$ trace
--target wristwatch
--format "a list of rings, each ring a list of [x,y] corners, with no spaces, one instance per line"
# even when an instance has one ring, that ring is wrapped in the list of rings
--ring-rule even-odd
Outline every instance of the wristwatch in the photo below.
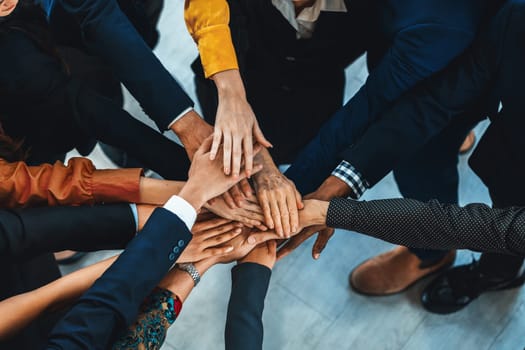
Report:
[[[194,282],[194,287],[195,285],[196,287],[200,280],[200,275],[193,263],[181,263],[176,265],[177,268],[186,272],[190,275]]]

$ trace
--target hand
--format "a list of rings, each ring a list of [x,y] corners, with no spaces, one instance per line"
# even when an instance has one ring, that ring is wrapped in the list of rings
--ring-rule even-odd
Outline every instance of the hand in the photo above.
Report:
[[[298,210],[303,208],[301,197],[294,184],[274,167],[271,169],[265,169],[264,173],[261,173],[254,177],[254,182],[260,206],[262,207],[264,214],[266,226],[276,231],[282,237],[290,237],[291,234],[298,232],[299,224]]]
[[[212,198],[216,197],[224,192],[241,180],[247,176],[243,173],[237,178],[225,175],[221,168],[222,163],[220,157],[214,160],[209,160],[209,151],[212,141],[211,135],[202,144],[194,155],[192,163],[189,172],[189,176],[188,180],[178,195],[186,199],[197,211],[206,202]],[[256,165],[253,170],[254,174],[262,169],[262,165]]]
[[[171,126],[171,130],[178,136],[186,151],[190,160],[191,160],[203,141],[213,133],[213,127],[206,122],[197,112],[192,109],[187,113],[185,114]]]
[[[318,225],[305,228],[297,235],[293,237],[280,248],[277,254],[277,259],[279,260],[283,258],[289,254],[305,241],[313,235],[318,232],[319,232],[317,239],[312,249],[312,257],[317,260],[319,258],[322,251],[325,247],[328,241],[334,233],[334,229],[327,227],[323,225]]]
[[[265,242],[258,245],[242,259],[238,260],[239,265],[240,264],[248,262],[260,264],[272,269],[275,264],[276,260],[276,240],[271,240],[266,242]]]
[[[264,147],[272,147],[270,143],[264,136],[259,126],[254,113],[246,98],[243,84],[238,70],[229,70],[217,73],[211,77],[215,81],[218,92],[218,105],[214,131],[213,143],[210,154],[210,159],[215,159],[222,141],[223,143],[223,159],[224,173],[228,175],[232,173],[235,177],[239,175],[241,170],[241,162],[244,155],[245,173],[247,177],[251,176],[253,168],[253,144],[257,143]]]
[[[229,263],[240,259],[247,255],[249,252],[257,246],[257,243],[248,241],[252,230],[248,228],[243,228],[242,233],[231,240],[226,244],[233,246],[233,250],[228,253],[221,256],[214,257],[213,260],[214,264],[219,263]]]
[[[222,196],[224,200],[228,205],[229,207],[233,209],[237,207],[241,207],[243,205],[243,201],[249,197],[253,196],[253,191],[249,183],[246,179],[242,179],[239,183],[232,187],[229,191],[224,193]]]
[[[193,237],[192,239],[177,261],[177,263],[194,262],[213,257],[224,255],[230,253],[234,248],[232,245],[227,243],[242,233],[242,224],[232,222],[229,220],[221,218],[216,218],[206,221],[197,222],[192,229]]]
[[[233,208],[229,207],[222,197],[217,197],[210,201],[205,206],[205,208],[217,215],[224,218],[243,223],[246,227],[253,227],[255,226],[261,229],[265,226],[262,225],[264,218],[261,208],[256,201],[255,203],[249,200],[244,200],[242,206]]]

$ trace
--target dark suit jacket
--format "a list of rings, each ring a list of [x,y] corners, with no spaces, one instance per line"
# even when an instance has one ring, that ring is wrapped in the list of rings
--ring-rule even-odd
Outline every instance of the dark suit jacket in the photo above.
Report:
[[[492,115],[491,123],[469,161],[472,168],[489,188],[494,197],[503,199],[508,203],[521,203],[525,195],[525,188],[522,184],[525,174],[525,162],[523,158],[525,143],[522,133],[525,128],[523,113],[525,109],[525,71],[521,68],[525,59],[525,49],[523,45],[523,34],[525,30],[525,1],[511,0],[499,12],[485,32],[481,34],[473,47],[460,60],[440,74],[424,83],[412,93],[404,98],[382,117],[380,122],[374,124],[354,146],[344,153],[344,158],[354,165],[372,185],[381,179],[402,159],[408,156],[465,110],[474,105],[484,104],[486,100],[501,101],[502,108],[498,113],[488,108],[484,114]]]
[[[365,30],[373,32],[365,43],[369,65],[369,76],[364,86],[323,126],[318,134],[303,150],[286,173],[295,183],[300,192],[309,193],[316,189],[338,164],[342,158],[340,153],[354,143],[370,123],[374,121],[400,97],[419,82],[444,68],[470,45],[491,5],[497,4],[500,0],[479,0],[445,1],[440,0],[420,1],[415,0],[395,1],[382,0],[370,2],[372,18]]]
[[[263,337],[263,332],[262,315],[264,307],[264,302],[268,287],[271,275],[271,270],[265,266],[253,263],[243,263],[234,267],[231,272],[232,276],[232,286],[228,308],[225,332],[225,346],[226,350],[253,350],[262,349]]]
[[[191,239],[192,235],[186,226],[177,216],[165,209],[159,207],[154,212],[139,235],[134,238],[120,256],[112,265],[77,302],[70,311],[57,325],[50,334],[47,349],[107,349],[115,339],[116,335],[136,320],[139,307],[145,298],[161,280],[180,255]]]
[[[104,59],[117,74],[119,78],[141,105],[144,110],[155,122],[161,131],[166,129],[173,119],[188,107],[194,105],[191,100],[157,58],[120,9],[116,0],[38,0],[49,14],[52,10],[55,2],[60,2],[64,10],[75,17],[80,24],[85,44],[96,54]]]
[[[113,205],[104,205],[69,207],[48,207],[0,211],[0,265],[2,269],[0,288],[0,300],[37,288],[61,276],[51,252],[67,249],[87,250],[108,249],[122,249],[134,236],[136,229],[132,213],[128,204],[115,204]],[[0,344],[0,349],[37,349],[42,347],[52,326],[56,321],[57,315],[53,314],[46,318],[42,318],[34,322],[17,336]]]

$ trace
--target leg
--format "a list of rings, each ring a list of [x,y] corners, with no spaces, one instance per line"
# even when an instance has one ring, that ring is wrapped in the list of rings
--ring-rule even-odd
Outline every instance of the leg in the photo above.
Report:
[[[479,261],[474,261],[469,264],[455,267],[447,271],[438,277],[427,286],[423,292],[421,298],[423,306],[430,312],[444,314],[452,313],[461,310],[485,291],[501,290],[521,286],[525,280],[525,273],[520,271],[524,260],[523,257],[491,253],[483,253]],[[494,207],[523,206],[525,202],[524,198],[496,198],[491,194]]]
[[[463,117],[455,120],[414,155],[402,162],[395,170],[394,174],[400,190],[404,197],[427,201],[431,199],[437,199],[444,203],[457,203],[458,174],[457,169],[458,149],[465,137],[474,125],[471,118]],[[350,276],[350,283],[354,290],[365,294],[384,295],[395,293],[402,291],[421,279],[448,267],[454,262],[455,252],[398,247],[393,250],[366,261],[355,269]]]

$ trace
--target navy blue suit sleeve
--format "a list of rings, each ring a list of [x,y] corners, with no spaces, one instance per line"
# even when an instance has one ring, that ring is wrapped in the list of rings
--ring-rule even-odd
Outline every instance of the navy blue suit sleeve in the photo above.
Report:
[[[228,308],[225,332],[225,350],[258,350],[262,349],[263,337],[263,332],[262,315],[264,307],[264,302],[268,287],[271,275],[271,271],[268,267],[254,263],[243,263],[232,268],[232,288]]]
[[[15,261],[25,261],[45,253],[49,253],[69,249],[80,251],[91,251],[105,249],[122,249],[135,236],[136,227],[132,212],[128,204],[111,204],[111,205],[48,207],[31,208],[4,210],[0,210],[0,256],[8,257]]]
[[[192,237],[191,233],[186,226],[177,216],[163,208],[158,208],[153,213],[141,233],[132,240],[126,249],[115,262],[77,302],[67,315],[59,322],[50,335],[47,349],[107,349],[118,333],[130,325],[137,317],[140,304],[159,282],[175,262]]]
[[[513,13],[511,5],[501,10],[488,27],[478,38],[472,48],[451,66],[431,79],[424,82],[402,99],[377,122],[370,127],[358,142],[343,153],[343,158],[355,167],[371,185],[377,183],[403,159],[409,157],[446,126],[452,118],[460,116],[474,108],[482,109],[478,116],[480,120],[494,110],[495,106],[488,106],[487,100],[492,99],[491,91],[501,64],[504,50],[515,43],[506,43],[508,27]]]
[[[447,66],[452,60],[466,49],[473,39],[475,29],[468,31],[438,24],[421,24],[411,26],[397,33],[393,43],[380,62],[370,73],[364,85],[321,129],[314,139],[301,152],[285,175],[295,182],[297,188],[303,195],[315,190],[339,163],[342,159],[341,153],[355,142],[366,129],[373,122],[398,99],[405,93],[419,82]]]
[[[85,43],[92,51],[104,59],[113,69],[126,87],[141,105],[143,109],[156,123],[160,130],[165,130],[175,117],[194,104],[191,100],[150,49],[120,9],[116,0],[58,0],[67,12],[75,16],[80,25]]]

